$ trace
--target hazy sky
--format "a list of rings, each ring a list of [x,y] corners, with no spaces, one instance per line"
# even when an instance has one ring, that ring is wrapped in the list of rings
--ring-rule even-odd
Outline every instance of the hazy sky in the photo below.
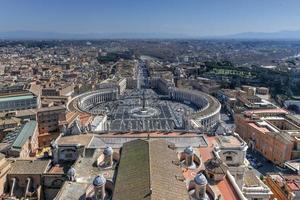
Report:
[[[136,32],[140,33],[144,32],[177,33],[192,35],[219,35],[250,31],[269,32],[285,30],[300,30],[300,0],[0,0],[0,31],[12,31],[19,30],[36,31],[86,33],[111,33]]]

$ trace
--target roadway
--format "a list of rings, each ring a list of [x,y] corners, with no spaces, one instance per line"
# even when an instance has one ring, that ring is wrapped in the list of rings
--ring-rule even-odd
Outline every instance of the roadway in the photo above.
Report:
[[[247,156],[246,156],[250,164],[250,168],[254,171],[257,176],[260,177],[261,175],[265,176],[268,173],[285,173],[283,174],[295,173],[293,172],[287,168],[283,168],[273,164],[271,161],[269,161],[265,158],[258,152],[254,150],[255,151],[248,149],[247,154]]]

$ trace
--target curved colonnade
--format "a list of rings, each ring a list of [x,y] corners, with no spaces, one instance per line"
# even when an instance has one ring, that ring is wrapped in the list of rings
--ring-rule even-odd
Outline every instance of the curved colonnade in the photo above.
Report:
[[[75,102],[77,105],[76,107],[82,111],[90,113],[90,109],[100,103],[109,101],[113,101],[118,99],[118,89],[116,88],[110,88],[108,89],[102,89],[86,93],[82,94],[83,95],[78,96],[77,101]],[[93,113],[92,113],[90,114],[95,114]]]
[[[171,99],[185,103],[189,103],[195,105],[197,108],[196,112],[195,112],[190,115],[191,125],[195,127],[196,128],[204,127],[205,128],[209,128],[213,127],[217,124],[220,119],[220,115],[221,105],[218,100],[213,97],[212,96],[202,92],[193,90],[187,90],[183,89],[173,88],[169,93]]]
[[[161,93],[169,96],[171,100],[173,100],[185,103],[192,104],[197,107],[197,111],[189,116],[191,124],[194,128],[204,128],[208,129],[216,125],[220,119],[220,115],[221,105],[217,99],[210,95],[200,91],[184,89],[176,88],[172,83],[165,80],[161,78],[152,78],[150,82],[151,83],[151,87],[157,89]]]

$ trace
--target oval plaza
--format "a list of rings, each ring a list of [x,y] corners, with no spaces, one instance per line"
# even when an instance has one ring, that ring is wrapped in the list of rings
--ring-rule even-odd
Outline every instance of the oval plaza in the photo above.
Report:
[[[199,129],[208,131],[216,125],[220,118],[220,113],[221,105],[215,98],[205,93],[199,91],[176,88],[172,83],[161,78],[150,78],[146,80],[139,80],[131,78],[125,78],[117,84],[103,85],[100,89],[82,94],[74,98],[69,102],[68,107],[71,110],[75,110],[93,115],[106,116],[102,118],[105,119],[105,130],[126,132],[127,131],[151,131],[155,130],[166,131]],[[138,84],[144,84],[142,87]]]

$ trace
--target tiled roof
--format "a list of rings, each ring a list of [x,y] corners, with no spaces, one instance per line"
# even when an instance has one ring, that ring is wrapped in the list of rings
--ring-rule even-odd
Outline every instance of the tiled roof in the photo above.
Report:
[[[82,135],[76,135],[64,136],[58,139],[57,143],[59,144],[57,145],[73,145],[80,144],[84,146],[88,146],[88,145],[91,141],[93,139],[93,135],[88,134],[84,135],[86,134]]]
[[[231,200],[238,200],[240,199],[236,193],[235,190],[227,178],[224,178],[223,180],[217,183],[217,186],[222,195],[222,196],[224,200],[230,199]]]
[[[299,191],[300,189],[299,184],[298,184],[295,182],[289,182],[288,184],[287,182],[287,186],[291,189],[289,190],[295,191]]]
[[[12,117],[13,118],[0,119],[0,124],[1,126],[5,125],[14,124],[18,124],[22,121],[18,118]]]
[[[41,174],[45,173],[49,165],[50,161],[51,160],[17,160],[12,163],[12,167],[9,173],[10,174]]]
[[[123,146],[113,197],[114,200],[125,200],[156,199],[172,200],[177,199],[185,200],[189,199],[185,183],[175,178],[182,175],[182,171],[179,167],[172,163],[172,161],[178,160],[176,153],[168,147],[168,143],[163,140],[153,140],[149,141],[141,140],[136,140],[125,143]]]
[[[245,111],[245,114],[265,114],[269,113],[278,114],[287,114],[289,113],[285,110],[280,108],[274,108],[270,109],[263,109],[255,110]]]
[[[261,184],[261,180],[260,182],[257,176],[256,176],[252,170],[248,170],[250,171],[246,171],[244,177],[244,183],[246,187],[259,187]]]
[[[64,110],[66,110],[65,106],[54,106],[50,107],[43,107],[38,109],[38,113],[40,112],[44,112],[47,111],[45,112],[49,111]]]
[[[116,181],[115,186],[113,197],[114,200],[123,200],[128,199],[135,200],[146,199],[150,200],[150,176],[149,153],[148,142],[141,140],[135,140],[124,144],[122,149],[120,162],[118,170],[118,173]]]
[[[150,172],[151,178],[150,176],[152,191],[151,199],[180,199],[184,200],[185,199],[189,199],[185,183],[177,179],[176,177],[182,177],[182,172],[180,168],[176,165],[171,162],[178,160],[177,154],[169,148],[167,142],[164,140],[152,140],[149,145],[150,155]]]
[[[16,111],[16,117],[21,117],[31,115],[36,115],[37,109],[28,109],[24,110],[20,110]]]
[[[222,196],[225,200],[229,199],[232,200],[238,200],[239,198],[235,190],[229,181],[227,177],[224,178],[224,179],[216,183],[216,185],[215,185]],[[199,148],[199,151],[203,162],[206,162],[214,158],[214,154],[212,153],[214,149],[214,146],[218,145],[217,144],[217,137],[215,136],[213,137],[207,137],[208,147],[204,148]]]

